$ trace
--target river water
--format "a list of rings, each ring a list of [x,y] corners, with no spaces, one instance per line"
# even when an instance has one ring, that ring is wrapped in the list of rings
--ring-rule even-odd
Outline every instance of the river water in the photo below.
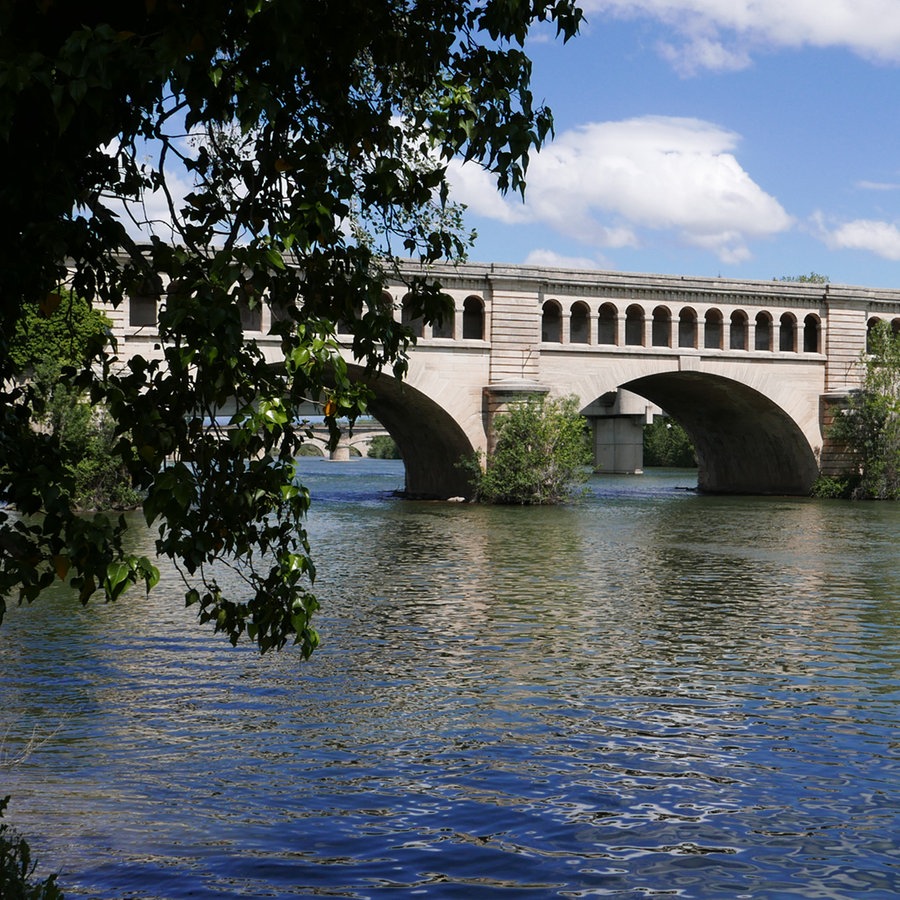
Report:
[[[403,484],[399,463],[308,461],[303,464],[315,497],[310,526],[319,566],[321,648],[307,664],[289,651],[260,658],[250,647],[232,648],[197,624],[180,603],[171,572],[147,601],[139,592],[114,605],[82,608],[61,593],[10,613],[0,632],[0,794],[13,794],[8,818],[27,835],[43,866],[58,869],[66,896],[99,898],[340,897],[350,898],[471,897],[894,898],[900,896],[900,572],[897,565],[900,506],[789,499],[703,497],[690,491],[696,475],[683,472],[595,480],[585,503],[561,508],[500,508],[404,502],[388,493]]]

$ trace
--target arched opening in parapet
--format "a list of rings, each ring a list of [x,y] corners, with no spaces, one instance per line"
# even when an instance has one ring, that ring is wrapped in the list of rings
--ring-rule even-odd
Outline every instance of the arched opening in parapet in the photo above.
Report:
[[[795,316],[790,313],[783,313],[780,319],[779,336],[779,350],[783,352],[796,352],[796,335],[797,325]]]
[[[820,344],[820,329],[821,325],[819,317],[814,314],[809,314],[804,318],[803,337],[803,349],[804,353],[818,353]]]
[[[431,328],[431,335],[433,338],[446,339],[451,339],[455,338],[455,309],[449,309],[439,321],[433,321]]]
[[[364,369],[350,365],[349,369],[351,377],[367,384],[374,391],[368,410],[384,427],[399,447],[404,463],[407,495],[418,498],[439,499],[470,496],[469,477],[457,466],[460,461],[475,454],[472,443],[454,419],[438,404],[419,390],[386,374],[366,375]]]
[[[697,314],[695,310],[689,307],[684,307],[679,314],[679,325],[678,346],[681,348],[697,348],[697,343],[698,323]]]
[[[870,317],[867,322],[866,351],[868,353],[873,353],[873,331],[881,320],[877,317]]]
[[[463,331],[462,338],[468,340],[484,340],[484,304],[481,298],[474,295],[471,295],[465,298],[463,305],[463,320],[462,325]]]
[[[403,299],[401,305],[401,323],[409,327],[414,336],[418,338],[423,337],[424,329],[424,322],[422,316],[418,313],[414,299],[409,293]]]
[[[357,300],[352,302],[349,309],[338,317],[336,329],[338,335],[352,335],[354,331],[354,323],[359,321],[363,315],[363,304],[361,300]],[[389,292],[383,291],[380,296],[380,303],[383,310],[390,310],[394,304],[394,300]],[[369,304],[370,308],[374,304]]]
[[[618,342],[617,337],[617,321],[618,313],[616,308],[613,304],[605,303],[599,308],[598,319],[598,344],[615,346]]]
[[[772,351],[773,320],[771,314],[762,310],[756,315],[755,322],[756,326],[755,331],[755,350],[760,351]]]
[[[626,309],[625,332],[625,342],[626,346],[643,346],[644,342],[644,310],[640,305],[633,304]]]
[[[258,303],[252,306],[246,297],[241,297],[238,302],[238,306],[241,324],[244,332],[259,332],[262,328],[262,306]]]
[[[672,326],[671,313],[667,307],[660,306],[653,309],[652,328],[651,340],[654,347],[670,347]]]
[[[743,311],[737,310],[731,313],[730,322],[730,349],[735,350],[748,350],[748,315]]]
[[[590,311],[588,305],[582,301],[578,301],[572,305],[570,313],[570,342],[575,343],[588,344],[590,339]]]
[[[129,309],[128,314],[128,324],[132,327],[156,327],[158,322],[158,305],[163,292],[162,280],[157,275],[142,280],[128,296]]]
[[[722,349],[723,335],[723,317],[721,312],[717,309],[711,309],[706,312],[705,317],[704,349]]]
[[[560,343],[562,339],[562,319],[560,306],[556,301],[548,300],[543,305],[542,309],[541,332],[541,341],[547,343]]]
[[[684,428],[694,444],[698,463],[698,488],[706,492],[726,493],[806,495],[819,474],[814,452],[799,426],[783,409],[761,393],[741,383],[720,376],[686,371],[679,371],[642,377],[621,386],[660,407]]]

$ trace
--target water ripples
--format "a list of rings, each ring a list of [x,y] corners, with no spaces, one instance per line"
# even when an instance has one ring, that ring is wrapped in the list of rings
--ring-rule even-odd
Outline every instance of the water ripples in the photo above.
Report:
[[[41,855],[62,866],[67,895],[102,898],[261,897],[433,898],[490,897],[895,897],[900,891],[898,752],[897,589],[891,540],[900,520],[893,508],[793,501],[698,497],[648,479],[638,497],[614,485],[578,507],[543,510],[508,510],[386,501],[381,481],[342,501],[342,485],[321,474],[324,500],[310,521],[320,559],[323,647],[307,665],[290,652],[260,659],[246,647],[232,650],[204,632],[164,594],[84,611],[60,595],[13,614],[0,632],[0,697],[8,754],[20,754],[35,731],[49,738],[22,763],[1,773],[14,797],[11,814]]]

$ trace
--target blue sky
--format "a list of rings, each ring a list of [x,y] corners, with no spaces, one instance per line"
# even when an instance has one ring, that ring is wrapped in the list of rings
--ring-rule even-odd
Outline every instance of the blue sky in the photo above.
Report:
[[[454,167],[455,199],[468,204],[467,222],[479,231],[472,261],[544,264],[639,272],[765,279],[819,272],[837,283],[900,288],[900,0],[584,0],[587,20],[580,36],[564,46],[539,30],[526,47],[534,62],[533,94],[553,108],[557,138],[530,164],[527,201],[499,197],[475,166]]]

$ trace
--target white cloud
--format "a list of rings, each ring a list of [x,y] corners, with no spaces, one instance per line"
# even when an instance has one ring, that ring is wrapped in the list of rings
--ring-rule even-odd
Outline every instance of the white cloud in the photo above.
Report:
[[[542,267],[578,269],[591,271],[610,267],[608,261],[602,258],[578,257],[564,255],[545,249],[536,249],[529,253],[525,259],[525,264]]]
[[[596,123],[565,132],[531,160],[525,204],[500,198],[486,174],[473,166],[453,166],[454,197],[478,213],[506,223],[537,222],[583,244],[600,248],[635,247],[647,239],[647,232],[673,232],[680,241],[710,250],[727,264],[749,258],[749,240],[767,237],[791,227],[791,219],[775,198],[764,192],[741,167],[733,153],[739,137],[713,124],[696,119],[645,117],[618,122]]]
[[[153,192],[145,192],[142,203],[132,201],[124,202],[120,199],[111,197],[104,198],[105,205],[124,223],[127,232],[133,239],[147,241],[153,233],[165,241],[174,241],[174,233],[168,201],[165,194],[161,189]],[[166,182],[177,211],[184,205],[184,197],[193,190],[193,184],[186,173],[175,171],[167,173]]]
[[[840,250],[844,249],[868,251],[891,261],[900,261],[900,227],[895,223],[879,220],[858,219],[829,228],[825,223],[824,217],[818,213],[813,219],[819,237],[832,249]]]
[[[888,192],[900,189],[900,184],[888,182],[876,182],[863,180],[856,183],[857,189],[884,192]]]
[[[894,0],[582,0],[589,20],[597,18],[590,13],[615,15],[624,18],[654,18],[683,37],[680,45],[663,44],[662,52],[682,70],[689,72],[700,68],[731,69],[749,64],[751,51],[782,47],[843,47],[865,58],[889,62],[900,62],[900,5]]]

